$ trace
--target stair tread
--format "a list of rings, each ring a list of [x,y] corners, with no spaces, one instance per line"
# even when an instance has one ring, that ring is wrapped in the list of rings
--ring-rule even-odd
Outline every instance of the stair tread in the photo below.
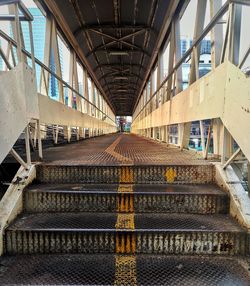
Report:
[[[134,194],[185,194],[192,195],[190,194],[209,195],[228,196],[226,192],[222,191],[217,185],[213,184],[207,184],[185,185],[174,185],[166,184],[158,185],[140,184],[136,184],[132,186]],[[129,186],[126,184],[77,184],[39,184],[37,185],[33,185],[27,189],[27,192],[55,193],[59,192],[62,193],[89,193],[94,194],[113,193],[117,193],[119,188],[124,187],[122,193],[131,193],[125,189]]]
[[[18,230],[23,231],[27,230],[52,231],[114,231],[118,230],[122,231],[131,230],[130,226],[123,228],[116,228],[116,224],[118,216],[117,213],[64,213],[51,213],[21,214],[8,228],[8,230]],[[137,231],[206,231],[234,232],[244,232],[245,230],[237,224],[237,222],[228,215],[213,214],[211,215],[185,214],[176,213],[168,214],[132,214],[134,221],[134,230]],[[121,219],[128,222],[131,218],[131,214],[118,214],[123,217]]]
[[[217,286],[228,285],[233,285],[244,286],[249,285],[250,278],[248,269],[249,265],[249,261],[240,257],[236,258],[197,256],[149,255],[123,256],[119,255],[107,254],[81,255],[83,254],[56,254],[52,255],[28,255],[5,257],[0,258],[1,268],[0,285],[7,285],[76,285],[129,285],[129,281],[135,279],[137,285],[168,285],[172,286],[189,285]],[[128,284],[118,283],[119,277],[127,281]],[[121,267],[125,265],[125,271]],[[118,275],[122,272],[122,277]],[[132,271],[136,268],[136,272]]]

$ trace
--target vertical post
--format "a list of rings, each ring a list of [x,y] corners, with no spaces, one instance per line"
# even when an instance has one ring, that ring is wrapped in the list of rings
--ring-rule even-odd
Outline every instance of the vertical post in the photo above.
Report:
[[[71,49],[70,51],[70,55],[69,72],[69,84],[72,88],[73,86],[73,65],[74,57],[74,53]],[[68,102],[70,107],[74,107],[74,104],[73,93],[72,89],[69,89],[68,96]]]
[[[35,56],[34,45],[33,38],[32,25],[31,21],[27,22],[29,23],[29,31],[30,39],[31,53],[32,63],[32,67],[34,71],[34,74],[36,74],[35,63]]]
[[[150,100],[153,94],[153,78],[152,73],[151,71],[150,78]],[[150,107],[150,112],[154,111],[153,110],[153,102],[151,99],[150,103],[151,109]],[[139,110],[141,111],[140,107]]]
[[[229,60],[234,64],[238,66],[239,62],[240,43],[241,25],[242,7],[241,5],[233,3],[231,3],[230,6],[230,16],[229,35],[230,35],[229,40]]]
[[[6,57],[6,62],[10,63],[10,58],[11,48],[12,46],[10,42],[9,41],[6,54],[5,59]],[[10,69],[6,63],[5,71],[6,70],[7,72],[8,68]],[[4,54],[2,50],[1,48],[1,54]]]
[[[220,64],[220,60],[223,42],[223,25],[217,23],[211,31],[211,60],[212,70],[213,70]],[[222,0],[210,0],[210,21],[219,10],[222,6]]]
[[[160,86],[162,78],[162,72],[163,68],[162,61],[162,52],[161,49],[158,53],[158,57],[157,72],[157,83],[156,90],[158,90]],[[160,104],[162,104],[162,95],[161,88],[157,93],[157,106],[159,107]],[[142,108],[143,108],[145,104],[144,97],[144,91],[142,94]]]
[[[16,61],[14,52],[13,47],[12,43],[11,45],[10,43],[11,47],[11,57],[13,62],[13,66],[16,66]]]
[[[96,110],[94,106],[95,106],[95,94],[94,83],[92,79],[91,81],[91,85],[92,99],[92,104],[94,105],[91,105],[91,116],[97,117],[96,116]]]
[[[15,5],[14,3],[15,20],[15,27],[16,35],[17,47],[17,51],[18,61],[21,62],[23,61],[22,50],[21,35],[20,22],[19,15],[18,4],[16,3]]]
[[[79,93],[79,83],[78,78],[77,65],[76,54],[74,50],[73,53],[73,85],[75,90]],[[81,99],[79,95],[78,94],[74,95],[76,96],[76,109],[82,112]]]
[[[179,18],[176,18],[174,22],[175,28],[175,63],[177,63],[181,58],[181,46],[180,29],[180,22]],[[183,90],[183,86],[182,71],[182,66],[181,66],[177,69],[176,74],[176,94],[177,94]]]
[[[31,165],[31,160],[30,145],[30,139],[29,128],[29,124],[25,129],[25,143],[26,151],[27,165]]]
[[[175,25],[173,21],[171,27],[170,43],[169,56],[169,60],[168,73],[169,73],[173,70],[174,64],[175,45]],[[171,98],[172,88],[172,82],[174,74],[172,74],[168,80],[167,83],[167,88],[166,99],[164,99],[164,102],[170,99]]]
[[[227,139],[228,139],[227,135],[227,131],[224,125],[223,124],[222,135],[222,139],[223,141],[221,142],[222,146],[221,160],[221,164],[224,165],[226,161],[227,145]]]
[[[64,139],[67,139],[67,142],[70,143],[71,139],[71,127],[69,126],[65,126],[63,127],[64,133]]]
[[[248,195],[250,195],[250,163],[248,160]]]
[[[188,148],[190,135],[191,122],[186,122],[188,123],[184,123],[178,124],[178,144],[181,150],[185,149],[183,148]]]
[[[76,127],[76,133],[77,141],[81,140],[80,139],[80,127]]]
[[[194,47],[193,50],[194,61],[195,69],[195,77],[197,81],[199,78],[199,58],[198,54],[197,47]]]
[[[37,133],[38,143],[38,147],[39,159],[42,160],[43,158],[42,146],[41,133],[40,125],[40,121],[38,118],[37,123]]]
[[[213,122],[213,119],[212,119],[209,126],[207,138],[206,148],[205,149],[205,154],[204,158],[207,159],[208,155],[209,148],[211,139],[211,130]]]
[[[203,30],[204,26],[207,2],[207,0],[197,1],[197,8],[195,24],[195,28],[193,40],[195,41],[201,34]],[[197,70],[197,65],[199,65],[200,51],[200,47],[201,45],[196,46],[197,56],[193,53],[191,59],[190,76],[189,83],[190,85],[197,80],[197,75],[196,68]]]
[[[203,159],[205,156],[205,142],[204,129],[204,125],[202,120],[200,120],[200,127],[201,141],[202,149]]]
[[[87,72],[85,69],[84,76],[84,85],[85,89],[84,96],[85,97],[87,101],[86,102],[86,113],[89,114],[89,105],[88,100],[89,100],[88,85],[88,77]]]
[[[221,120],[219,119],[214,119],[213,122],[212,126],[213,130],[213,153],[215,157],[218,157],[220,154],[220,134]]]
[[[54,57],[56,69],[56,74],[61,78],[62,78],[62,74],[61,67],[59,51],[58,43],[57,34],[56,22],[54,18],[52,18],[51,37],[51,42],[54,54]],[[63,89],[63,85],[61,81],[57,80],[58,87],[59,91],[59,101],[62,103],[64,103],[64,96]]]
[[[45,35],[44,52],[44,63],[48,68],[50,65],[51,45],[52,29],[52,25],[51,20],[49,14],[48,14],[46,18],[46,31]],[[50,76],[48,72],[43,69],[42,69],[40,82],[41,86],[40,87],[41,93],[49,95],[49,78]],[[43,83],[42,78],[43,76],[44,78],[44,84],[41,83]]]

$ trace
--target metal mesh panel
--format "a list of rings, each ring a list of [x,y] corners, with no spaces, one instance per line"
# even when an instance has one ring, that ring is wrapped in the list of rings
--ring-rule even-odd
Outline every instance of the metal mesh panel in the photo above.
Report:
[[[137,255],[135,259],[131,256],[113,255],[52,255],[18,256],[1,258],[1,264],[0,285],[18,286],[25,285],[91,285],[156,285],[183,286],[191,286],[195,285],[200,286],[245,286],[249,285],[249,263],[245,260],[237,258],[231,259],[230,258],[196,257],[184,256],[186,257],[143,255]]]
[[[220,286],[225,285],[238,286],[249,285],[249,279],[247,271],[241,267],[237,260],[229,260],[222,258],[211,259],[204,257],[199,259],[192,257],[183,257],[147,256],[147,259],[143,256],[137,256],[137,285],[154,285],[185,286]]]

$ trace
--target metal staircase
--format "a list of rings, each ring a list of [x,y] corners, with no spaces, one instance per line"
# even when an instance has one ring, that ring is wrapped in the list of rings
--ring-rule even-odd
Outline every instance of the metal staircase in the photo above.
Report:
[[[229,214],[230,198],[214,182],[214,165],[192,165],[158,166],[148,165],[126,166],[73,166],[42,164],[37,167],[37,181],[24,192],[24,211],[6,230],[4,240],[5,255],[1,260],[0,285],[249,285],[248,268],[246,255],[249,249],[248,234]]]

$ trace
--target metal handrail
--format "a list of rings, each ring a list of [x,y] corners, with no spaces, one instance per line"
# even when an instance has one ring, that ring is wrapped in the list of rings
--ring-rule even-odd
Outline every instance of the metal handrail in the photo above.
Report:
[[[214,16],[210,22],[205,28],[201,35],[194,41],[190,47],[169,73],[165,79],[162,82],[158,88],[152,95],[145,104],[133,120],[134,122],[138,116],[142,113],[147,106],[152,100],[164,85],[169,79],[185,61],[189,55],[190,56],[193,52],[193,49],[197,47],[201,42],[206,35],[208,34],[218,21],[227,11],[229,7],[229,4],[233,2],[233,0],[227,0],[223,6],[220,9]]]
[[[38,65],[49,73],[62,83],[64,85],[84,100],[98,111],[100,112],[108,118],[113,122],[115,123],[115,121],[113,119],[100,109],[94,104],[87,99],[76,90],[72,87],[60,77],[44,64],[39,60],[40,59],[35,58],[35,63],[39,64]],[[12,45],[16,47],[17,47],[17,42],[0,29],[0,36],[6,40],[6,41],[11,42]],[[32,59],[32,57],[31,53],[24,48],[22,46],[22,52],[31,59]]]

